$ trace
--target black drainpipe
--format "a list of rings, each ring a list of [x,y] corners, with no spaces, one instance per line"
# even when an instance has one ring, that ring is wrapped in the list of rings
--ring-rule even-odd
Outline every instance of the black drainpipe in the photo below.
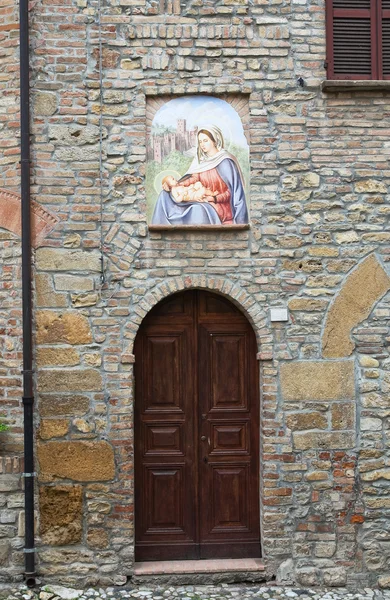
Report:
[[[33,428],[33,407],[34,403],[33,388],[32,349],[32,279],[31,256],[31,219],[30,196],[30,134],[29,63],[29,23],[28,0],[20,0],[19,8],[20,24],[20,115],[21,137],[21,199],[22,221],[22,291],[23,313],[23,381],[24,431],[24,463],[25,503],[25,579],[28,586],[32,588],[35,584],[34,510],[34,459]]]

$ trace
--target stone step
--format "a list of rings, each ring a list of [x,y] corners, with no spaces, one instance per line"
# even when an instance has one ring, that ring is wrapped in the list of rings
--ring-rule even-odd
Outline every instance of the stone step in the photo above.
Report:
[[[273,581],[274,577],[266,572],[266,567],[261,559],[215,559],[213,560],[154,561],[150,562],[140,562],[135,564],[135,568],[131,580],[132,584],[139,585],[217,585],[232,583],[261,583]]]
[[[214,573],[249,572],[265,572],[265,566],[261,559],[247,558],[249,559],[221,559],[169,561],[157,561],[141,562],[135,563],[134,575],[137,576],[171,574]]]

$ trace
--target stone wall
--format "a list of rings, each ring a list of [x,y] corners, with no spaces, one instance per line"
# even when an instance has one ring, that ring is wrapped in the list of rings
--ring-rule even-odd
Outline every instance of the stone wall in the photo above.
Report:
[[[22,580],[24,557],[23,553],[24,537],[24,496],[22,484],[23,460],[16,456],[0,457],[0,571],[0,582],[4,583],[17,582]]]
[[[39,572],[45,579],[80,585],[124,583],[133,570],[133,341],[142,319],[159,300],[176,291],[194,287],[214,290],[230,298],[248,317],[256,331],[260,362],[262,410],[262,477],[261,500],[262,545],[268,574],[301,585],[390,585],[383,575],[388,543],[386,486],[388,459],[387,323],[374,332],[372,322],[386,318],[385,294],[390,287],[388,261],[389,122],[388,97],[384,91],[324,93],[325,21],[324,4],[235,0],[167,2],[165,15],[158,3],[133,0],[108,0],[100,5],[90,0],[37,1],[32,8],[32,190],[34,200],[57,215],[59,223],[35,254],[36,354],[39,419],[37,446],[39,462]],[[251,169],[251,230],[238,232],[148,232],[144,182],[147,109],[155,99],[188,93],[243,98],[248,101]],[[269,308],[289,307],[288,323],[271,323]]]

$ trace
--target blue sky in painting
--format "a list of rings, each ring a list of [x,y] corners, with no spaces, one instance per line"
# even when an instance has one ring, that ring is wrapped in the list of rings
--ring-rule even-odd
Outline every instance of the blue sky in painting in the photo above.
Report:
[[[153,125],[171,126],[176,128],[177,119],[185,118],[187,122],[187,129],[213,124],[217,126],[222,130],[225,140],[225,146],[227,150],[230,141],[246,148],[247,144],[240,118],[235,110],[225,101],[215,97],[196,95],[198,96],[186,96],[174,99],[166,103],[156,114],[153,121]]]

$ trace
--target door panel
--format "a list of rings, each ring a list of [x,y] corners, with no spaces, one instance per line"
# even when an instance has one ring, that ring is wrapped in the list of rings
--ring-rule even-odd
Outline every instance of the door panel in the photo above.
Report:
[[[209,372],[210,384],[212,389],[210,409],[215,410],[237,409],[246,408],[247,397],[245,387],[245,335],[232,335],[228,332],[224,333],[215,333],[212,325],[207,324],[202,326],[206,329],[209,337],[209,346],[204,349],[206,353],[205,357],[209,362],[208,368]]]
[[[157,455],[157,456],[170,454],[179,455],[184,455],[183,446],[183,424],[177,424],[173,423],[172,425],[167,424],[163,425],[157,422],[158,423],[144,423],[145,447],[145,456]]]
[[[146,477],[147,487],[150,493],[148,494],[149,508],[147,516],[148,520],[147,524],[146,533],[160,533],[162,529],[176,533],[184,533],[183,506],[184,506],[183,489],[183,466],[179,465],[176,467],[172,466],[168,467],[151,466],[146,469]]]
[[[192,316],[188,317],[191,308],[187,299],[179,298],[177,302],[171,299],[168,306],[162,307],[169,313],[163,317],[159,316],[146,319],[136,340],[135,347],[136,361],[135,366],[136,388],[135,417],[135,518],[137,560],[174,558],[179,550],[185,558],[197,558],[196,540],[197,536],[196,523],[197,501],[193,485],[194,471],[193,466],[196,461],[194,442],[194,416],[193,409],[195,398],[193,367],[194,337]],[[170,545],[174,551],[169,552]]]
[[[227,451],[232,451],[235,455],[240,454],[240,455],[244,454],[248,455],[249,451],[248,423],[225,424],[224,422],[217,422],[213,420],[210,420],[211,436],[209,456],[213,456],[217,454],[223,454]]]
[[[187,344],[183,337],[187,332],[181,331],[174,335],[154,334],[151,332],[147,338],[146,357],[149,367],[149,375],[145,385],[146,390],[145,407],[145,411],[162,410],[171,410],[183,412],[183,408],[182,404],[183,398],[182,394],[183,384],[183,366],[181,361],[183,357],[184,351],[183,345]]]
[[[258,434],[258,386],[256,358],[256,345],[253,332],[248,322],[240,315],[210,320],[208,315],[200,318],[198,327],[199,343],[199,407],[202,432],[207,441],[203,441],[203,457],[199,463],[201,486],[200,490],[202,515],[200,525],[201,539],[207,546],[203,556],[240,556],[259,556],[259,549]],[[250,446],[252,438],[254,443]]]
[[[233,533],[237,531],[248,531],[248,497],[249,477],[248,468],[240,466],[224,465],[220,464],[216,465],[210,464],[212,481],[211,483],[212,491],[212,508],[211,533]]]
[[[135,468],[136,560],[159,560],[219,557],[260,557],[259,524],[259,409],[256,343],[252,327],[237,308],[224,298],[207,292],[189,291],[172,296],[155,307],[143,322],[136,339]]]

